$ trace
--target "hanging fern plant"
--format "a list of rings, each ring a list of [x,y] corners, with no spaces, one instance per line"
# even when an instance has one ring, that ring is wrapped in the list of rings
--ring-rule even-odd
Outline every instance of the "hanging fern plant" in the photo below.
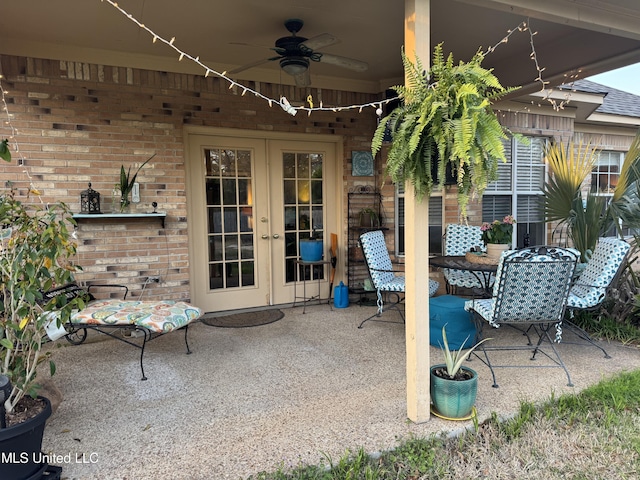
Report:
[[[465,219],[469,199],[474,195],[482,195],[488,184],[497,179],[497,160],[507,162],[502,141],[507,138],[507,130],[500,125],[490,103],[515,89],[503,87],[491,71],[480,66],[485,55],[479,50],[469,62],[454,65],[452,53],[445,60],[441,44],[435,46],[431,70],[426,75],[420,59],[413,63],[401,52],[405,73],[406,85],[392,87],[402,101],[400,105],[380,121],[372,141],[372,151],[374,155],[381,149],[386,128],[390,128],[392,139],[387,159],[386,174],[395,182],[412,183],[418,201],[430,195],[435,183],[443,187],[448,163],[456,178],[461,217]],[[435,162],[438,169],[431,170]],[[434,179],[432,171],[438,173]]]

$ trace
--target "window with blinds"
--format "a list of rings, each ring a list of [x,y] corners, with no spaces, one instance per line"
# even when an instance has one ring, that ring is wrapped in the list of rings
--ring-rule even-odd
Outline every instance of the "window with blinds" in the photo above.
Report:
[[[592,171],[590,191],[597,195],[611,198],[618,183],[621,170],[624,162],[625,152],[611,151],[600,151],[597,155],[596,163]],[[635,233],[626,224],[621,225],[623,235],[631,235]],[[602,236],[617,236],[618,232],[616,228],[612,227]]]
[[[597,194],[612,195],[618,182],[620,173],[624,159],[624,152],[602,151],[597,154],[597,159],[591,175],[591,192]]]
[[[505,151],[508,162],[499,164],[498,170],[499,178],[488,186],[482,199],[482,222],[491,222],[510,214],[515,216],[517,223],[514,229],[514,245],[520,247],[526,244],[534,245],[546,243],[542,202],[542,191],[546,175],[544,160],[544,148],[548,139],[543,137],[525,137],[523,141],[515,138],[505,141]]]
[[[442,244],[443,230],[442,226],[443,220],[443,209],[442,196],[432,196],[428,199],[429,203],[429,252],[433,254],[442,254]],[[404,185],[397,185],[396,190],[396,256],[404,256],[405,252],[405,208]]]

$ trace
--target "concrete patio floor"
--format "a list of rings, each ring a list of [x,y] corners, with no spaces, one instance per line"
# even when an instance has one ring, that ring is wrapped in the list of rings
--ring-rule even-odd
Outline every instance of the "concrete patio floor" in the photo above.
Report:
[[[189,336],[193,354],[186,356],[182,332],[166,335],[148,344],[145,354],[146,381],[140,381],[139,351],[123,343],[100,336],[80,346],[71,346],[61,339],[54,353],[58,371],[53,379],[65,398],[46,428],[42,451],[71,457],[71,461],[63,464],[63,479],[243,479],[260,471],[318,462],[327,456],[336,461],[350,448],[375,452],[395,447],[404,438],[458,430],[472,423],[445,421],[432,416],[428,422],[416,425],[406,419],[405,341],[403,324],[368,322],[363,329],[356,329],[360,321],[374,312],[374,307],[353,306],[338,310],[320,305],[308,306],[303,316],[301,307],[285,309],[285,318],[269,325],[236,329],[214,328],[198,322],[190,328]],[[613,359],[604,359],[600,351],[590,346],[562,343],[559,348],[576,386],[570,389],[562,369],[498,369],[499,388],[493,389],[489,369],[476,359],[470,364],[480,374],[477,408],[480,422],[495,412],[504,417],[516,413],[521,401],[541,401],[568,392],[576,392],[622,370],[640,368],[640,349],[616,344],[605,345]],[[496,341],[523,342],[521,335],[512,329],[504,328],[491,332]],[[510,357],[530,364],[527,352],[509,352]],[[442,362],[439,349],[432,347],[431,364]],[[394,311],[383,318],[400,320]],[[576,339],[567,332],[564,338],[567,342]]]

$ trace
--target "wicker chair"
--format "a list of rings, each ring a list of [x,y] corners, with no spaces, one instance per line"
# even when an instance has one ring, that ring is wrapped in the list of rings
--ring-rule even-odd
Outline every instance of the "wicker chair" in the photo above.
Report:
[[[514,364],[496,365],[491,362],[488,352],[499,350],[532,350],[532,361],[539,352],[553,362],[549,364],[526,365],[529,367],[558,367],[565,370],[569,387],[573,385],[568,371],[554,343],[561,340],[563,320],[572,279],[579,256],[573,251],[564,248],[540,246],[505,252],[499,262],[492,298],[466,301],[465,309],[472,313],[477,325],[478,335],[481,339],[483,327],[488,323],[492,328],[508,325],[524,331],[525,327],[536,326],[532,330],[540,334],[536,346],[519,344],[511,346],[490,345],[494,342],[483,343],[474,354],[490,368],[493,378],[493,386],[498,388],[494,368],[520,366]],[[544,339],[548,340],[553,356],[541,347]],[[549,335],[550,329],[555,326],[556,331],[554,340]]]
[[[404,300],[405,284],[405,276],[397,273],[393,268],[382,231],[376,230],[364,233],[360,237],[360,242],[369,271],[370,276],[377,293],[377,304],[378,308],[377,313],[362,321],[358,328],[362,328],[365,322],[376,319],[385,311],[394,308],[398,310],[404,322],[404,316],[402,311],[398,306]],[[429,279],[429,296],[433,296],[439,288],[439,282]],[[383,299],[383,294],[391,295],[395,297],[395,301],[390,303],[385,309]]]

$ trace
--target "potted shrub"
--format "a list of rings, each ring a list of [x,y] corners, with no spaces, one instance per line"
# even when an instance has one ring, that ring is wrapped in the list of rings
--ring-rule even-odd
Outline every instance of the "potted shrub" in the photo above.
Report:
[[[372,140],[372,151],[374,155],[382,148],[386,129],[391,132],[391,144],[388,152],[385,172],[395,183],[411,182],[419,202],[425,195],[429,197],[435,181],[440,187],[444,185],[448,168],[456,179],[461,218],[465,219],[469,200],[472,195],[482,195],[488,184],[497,179],[497,164],[499,160],[507,162],[502,141],[507,138],[507,130],[500,125],[496,114],[491,107],[493,101],[514,90],[503,87],[491,71],[480,66],[485,55],[479,50],[469,62],[454,63],[453,56],[449,55],[445,60],[441,43],[434,48],[432,67],[426,74],[419,58],[413,63],[402,53],[406,84],[393,87],[401,101],[400,105],[380,121]],[[432,172],[437,172],[436,180]]]
[[[67,301],[62,297],[43,302],[43,293],[55,286],[70,283],[75,269],[70,260],[77,252],[68,225],[72,222],[70,210],[63,204],[44,206],[24,204],[15,198],[15,191],[0,195],[0,379],[3,375],[9,380],[6,384],[8,390],[2,394],[7,415],[7,428],[0,428],[0,454],[5,458],[15,458],[16,462],[0,462],[0,478],[33,478],[48,465],[32,464],[33,456],[29,452],[40,452],[44,423],[51,412],[49,400],[37,396],[38,388],[36,377],[38,366],[49,359],[50,352],[42,350],[47,340],[46,326],[52,319],[60,325],[68,319],[73,309],[82,307],[82,299]],[[26,452],[29,462],[23,464],[20,460]],[[55,366],[50,361],[49,368],[52,375],[55,371]]]
[[[374,209],[370,208],[363,208],[359,213],[359,226],[362,228],[380,228],[380,220],[378,214]]]
[[[501,254],[512,245],[513,226],[516,222],[515,218],[511,215],[507,215],[501,220],[495,220],[491,223],[485,222],[481,227],[482,235],[482,239],[486,247],[487,255],[490,257],[499,259]]]
[[[451,419],[467,419],[472,412],[477,394],[477,373],[472,369],[462,365],[464,361],[473,350],[486,341],[491,340],[487,338],[482,340],[472,347],[466,350],[462,348],[456,351],[450,351],[446,335],[445,324],[442,329],[444,359],[445,363],[432,366],[430,370],[430,394],[435,413],[439,416]],[[467,338],[461,345],[466,344]]]

